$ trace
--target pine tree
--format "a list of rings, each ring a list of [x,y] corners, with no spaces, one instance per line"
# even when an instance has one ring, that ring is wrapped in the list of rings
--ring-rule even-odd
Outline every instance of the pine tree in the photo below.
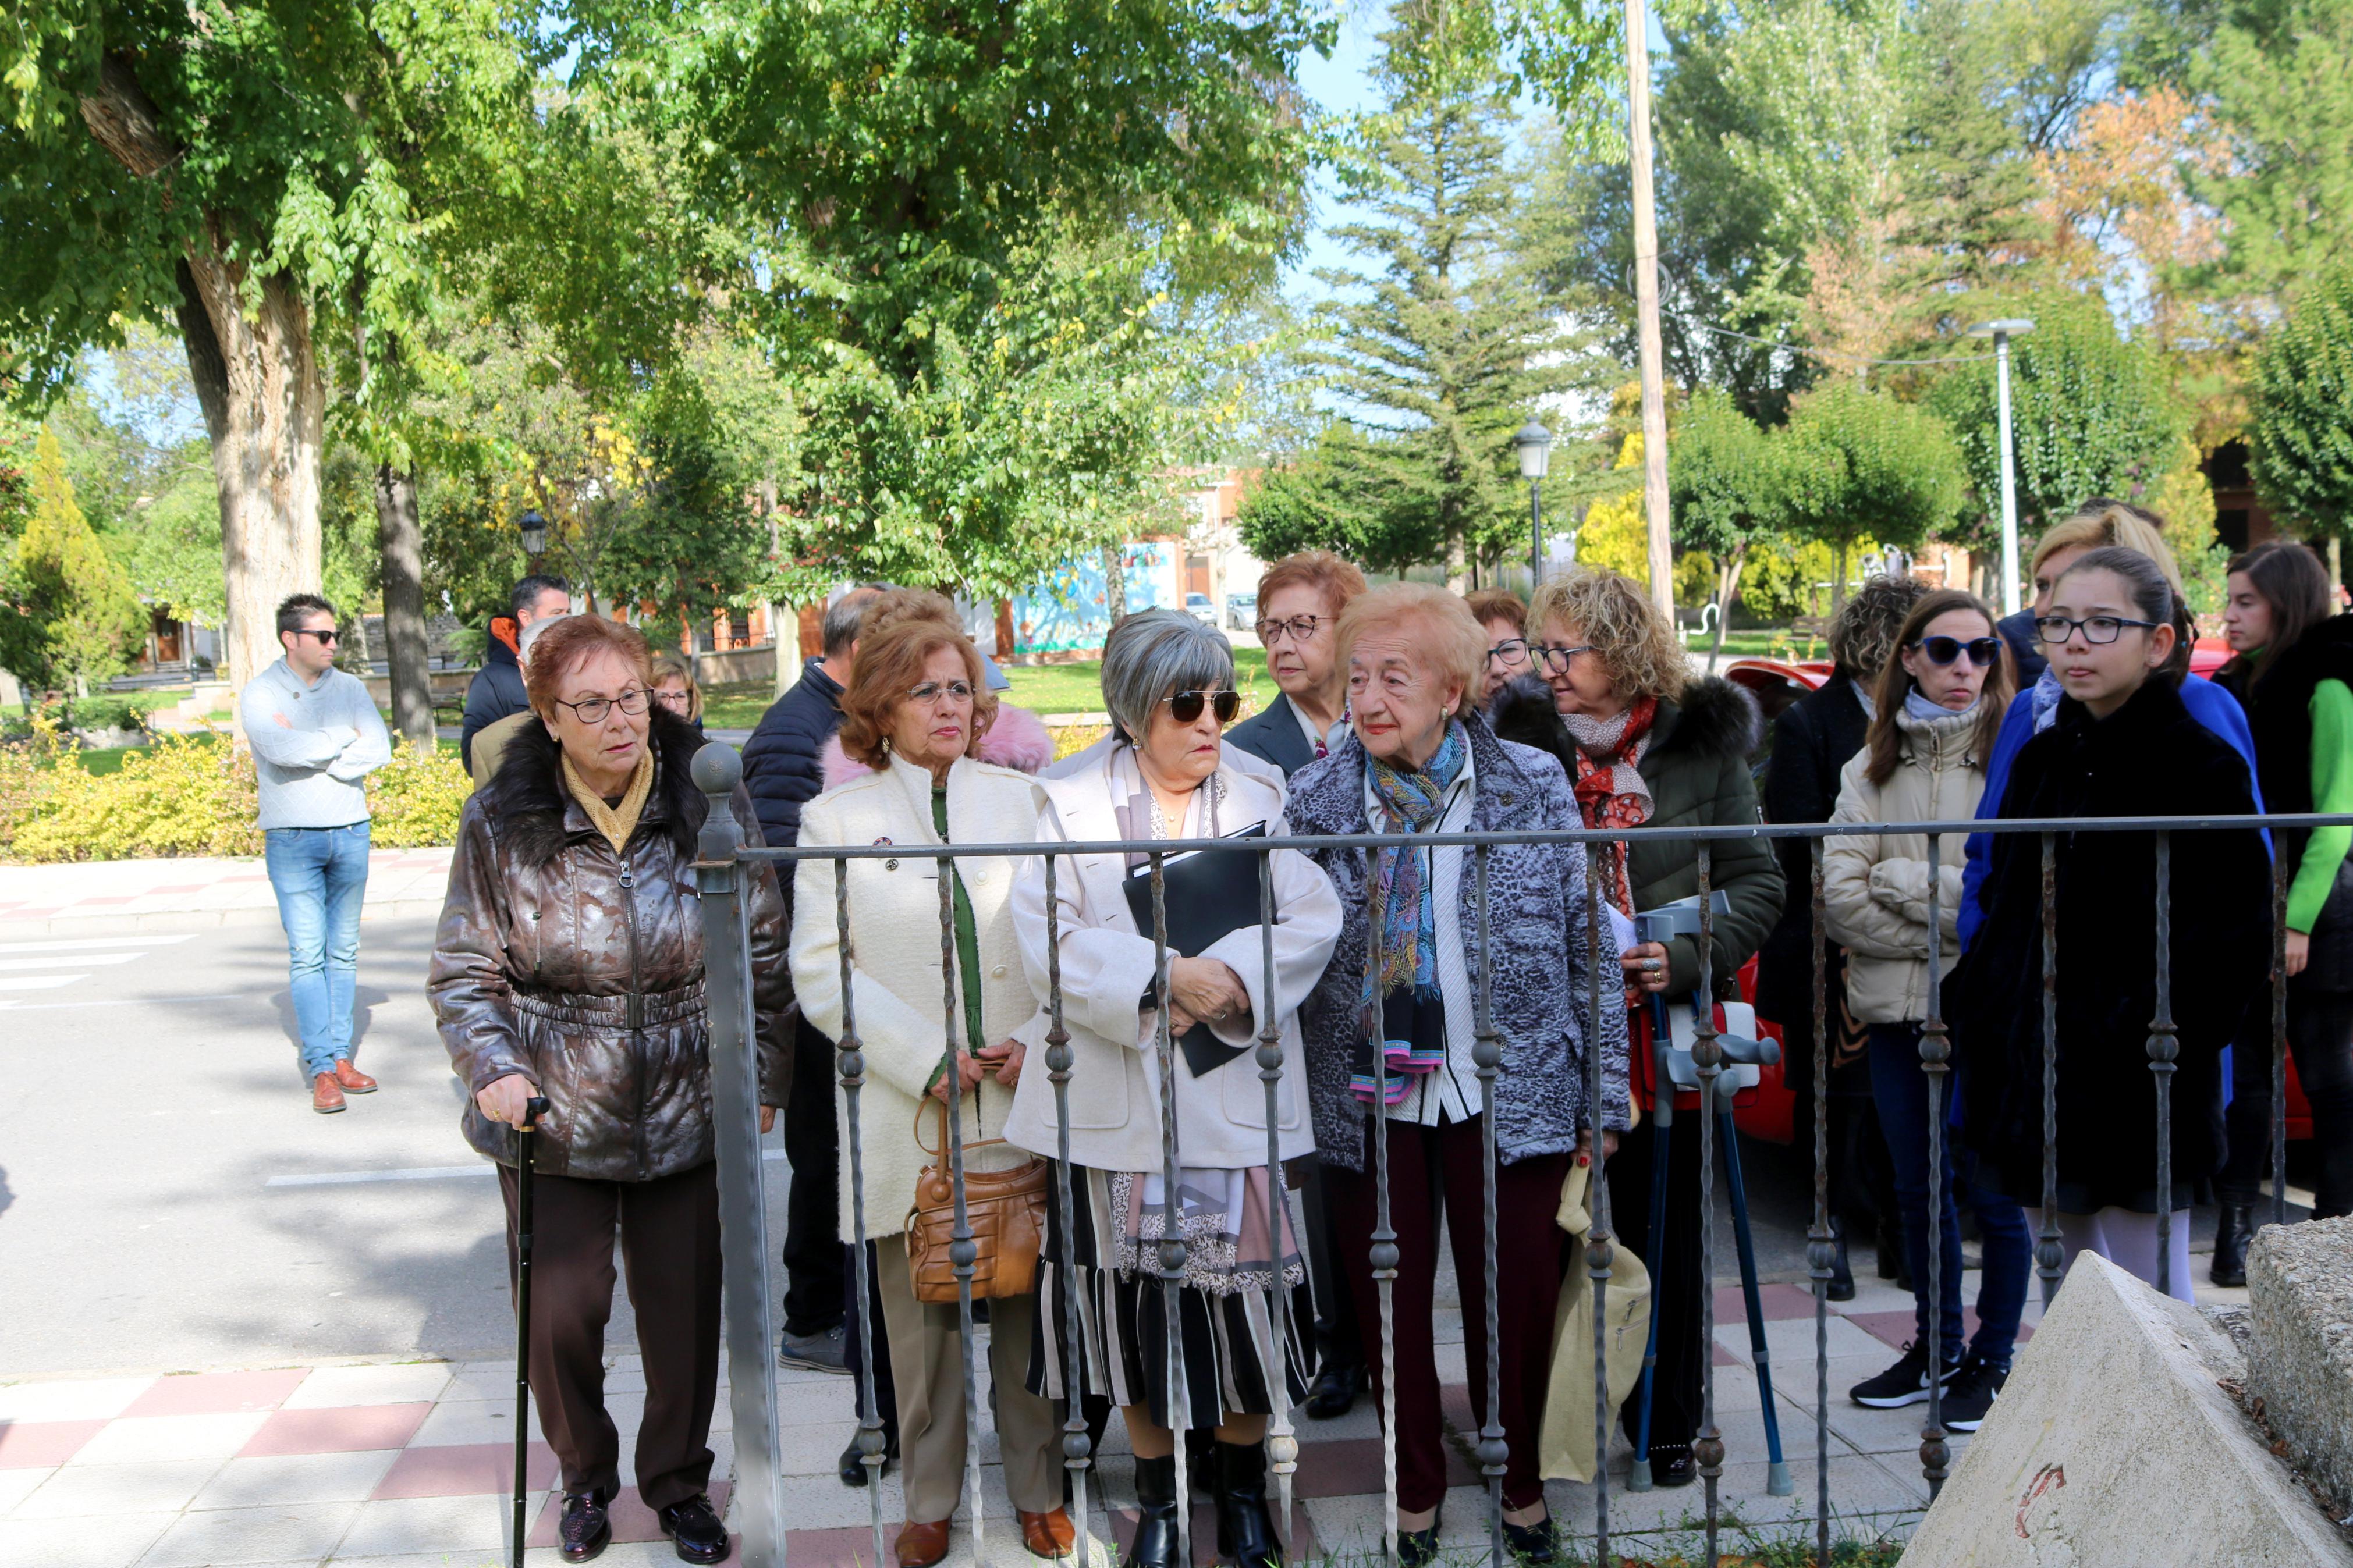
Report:
[[[145,614],[125,573],[106,549],[79,510],[58,441],[46,426],[39,434],[29,476],[32,510],[16,542],[7,589],[19,626],[37,636],[8,637],[15,656],[36,668],[11,667],[19,677],[37,685],[69,679],[77,695],[87,695],[89,682],[120,672]]]

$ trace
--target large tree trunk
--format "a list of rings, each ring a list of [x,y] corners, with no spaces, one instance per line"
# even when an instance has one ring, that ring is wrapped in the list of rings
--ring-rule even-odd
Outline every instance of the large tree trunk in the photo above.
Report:
[[[1469,582],[1462,527],[1459,521],[1448,521],[1445,529],[1445,565],[1447,588],[1451,592],[1461,595],[1468,591]]]
[[[290,593],[318,590],[321,576],[320,464],[323,437],[324,388],[315,357],[308,300],[283,273],[261,281],[250,316],[241,290],[250,281],[246,262],[231,261],[231,217],[213,211],[178,266],[179,316],[192,374],[208,430],[221,510],[228,624],[225,630],[230,682],[237,688],[280,655],[273,621],[276,604]],[[93,139],[137,178],[154,179],[179,156],[165,138],[131,58],[118,53],[103,60],[94,87],[79,106]]]
[[[375,488],[384,608],[384,622],[395,729],[419,752],[431,753],[438,736],[431,697],[422,570],[422,542],[413,475],[384,463],[378,468]]]
[[[1116,626],[1127,615],[1124,542],[1103,546],[1102,557],[1105,584],[1105,604],[1110,626]]]

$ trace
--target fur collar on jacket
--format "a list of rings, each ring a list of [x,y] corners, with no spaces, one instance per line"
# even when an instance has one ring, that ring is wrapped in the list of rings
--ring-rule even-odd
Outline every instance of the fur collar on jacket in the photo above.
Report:
[[[1674,702],[1662,701],[1645,759],[1683,752],[1746,759],[1763,741],[1763,721],[1756,700],[1746,690],[1717,676],[1692,680]],[[1497,737],[1546,750],[1567,762],[1574,754],[1574,743],[1554,707],[1551,687],[1536,676],[1522,676],[1498,692],[1491,707],[1491,722]]]
[[[595,832],[564,784],[560,767],[561,747],[543,724],[525,724],[510,739],[495,777],[477,795],[496,836],[511,848],[522,867],[533,869],[553,861],[569,841]],[[640,819],[640,826],[667,833],[682,857],[691,858],[708,805],[691,779],[691,763],[704,741],[690,724],[656,704],[650,713],[650,733],[658,772]]]
[[[990,727],[980,738],[975,760],[1034,775],[1054,760],[1054,741],[1040,717],[1028,710],[1001,704]],[[837,734],[826,742],[820,754],[823,788],[830,789],[872,772],[864,764],[848,757]]]

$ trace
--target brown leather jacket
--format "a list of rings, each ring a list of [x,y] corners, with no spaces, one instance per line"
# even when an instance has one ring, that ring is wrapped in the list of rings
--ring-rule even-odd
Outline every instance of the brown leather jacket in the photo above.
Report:
[[[547,1173],[596,1180],[648,1181],[694,1168],[714,1158],[703,988],[703,929],[691,865],[707,804],[688,772],[701,737],[656,706],[653,734],[658,776],[624,857],[617,856],[562,786],[558,747],[542,725],[525,725],[510,743],[498,773],[464,808],[427,987],[454,1071],[468,1089],[463,1130],[473,1149],[501,1163],[513,1163],[513,1130],[483,1117],[472,1096],[499,1077],[520,1072],[551,1101],[534,1165]],[[744,866],[762,1103],[783,1105],[790,1089],[791,988],[785,951],[786,916],[773,867]],[[756,817],[740,786],[732,804],[749,844],[760,843]]]

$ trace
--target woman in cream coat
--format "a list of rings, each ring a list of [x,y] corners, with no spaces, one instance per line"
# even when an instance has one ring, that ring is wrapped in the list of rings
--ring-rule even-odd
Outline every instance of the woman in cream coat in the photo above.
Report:
[[[877,1240],[877,1279],[895,1378],[907,1517],[895,1549],[901,1568],[924,1568],[945,1556],[966,1453],[958,1309],[915,1300],[902,1234],[918,1179],[944,1132],[947,1084],[939,862],[926,851],[942,842],[1025,843],[1035,834],[1038,800],[1027,775],[972,759],[995,710],[975,647],[957,627],[928,619],[892,625],[861,647],[842,706],[844,751],[876,771],[823,794],[803,808],[800,845],[905,846],[905,856],[846,861],[853,944],[854,1025],[866,1066],[859,1114],[867,1237]],[[1003,1133],[1026,1056],[1014,1037],[1035,1013],[1009,908],[1014,866],[969,858],[956,863],[956,1062],[967,1170],[997,1169],[1026,1158],[1011,1147],[973,1148]],[[1027,1388],[1036,1295],[992,1300],[991,1363],[1006,1484],[1029,1552],[1042,1557],[1068,1556],[1073,1533],[1063,1507],[1058,1428],[1050,1404]],[[833,859],[808,858],[797,868],[790,963],[807,1020],[830,1038],[843,1037],[844,1015]],[[846,1102],[840,1097],[842,1235],[854,1236]]]
[[[1276,1110],[1281,1154],[1289,1161],[1314,1150],[1297,1008],[1319,979],[1340,928],[1339,903],[1322,870],[1293,850],[1271,855],[1274,967],[1269,994],[1261,927],[1254,918],[1197,953],[1169,956],[1169,1027],[1178,1033],[1198,1022],[1233,1054],[1196,1076],[1177,1049],[1174,1091],[1187,1268],[1178,1298],[1186,1352],[1183,1391],[1171,1398],[1164,1287],[1155,1262],[1165,1191],[1155,945],[1148,922],[1140,930],[1122,889],[1147,857],[1080,856],[1058,862],[1056,888],[1062,1016],[1073,1055],[1069,1094],[1075,1270],[1061,1279],[1059,1214],[1045,1253],[1036,1387],[1061,1395],[1065,1371],[1061,1289],[1077,1294],[1086,1390],[1122,1405],[1134,1454],[1141,1519],[1129,1563],[1156,1568],[1176,1561],[1175,1427],[1216,1429],[1217,1473],[1196,1481],[1217,1500],[1220,1557],[1250,1568],[1282,1560],[1265,1502],[1262,1442],[1274,1401],[1303,1398],[1311,1369],[1301,1331],[1314,1318],[1289,1197],[1283,1235],[1269,1243],[1266,1094],[1252,1048],[1271,1008],[1285,1053]],[[1286,834],[1281,784],[1234,767],[1223,757],[1221,725],[1235,710],[1231,649],[1217,632],[1173,610],[1129,616],[1106,642],[1103,697],[1121,741],[1075,776],[1043,782],[1039,841],[1226,837],[1260,825],[1270,837]],[[1014,896],[1014,920],[1034,994],[1048,997],[1050,970],[1043,860],[1027,868]],[[1007,1135],[1048,1156],[1060,1151],[1053,1084],[1043,1071],[1023,1078]],[[1291,1293],[1279,1365],[1265,1293],[1274,1268]]]
[[[1942,836],[1933,862],[1926,835],[1834,835],[1825,842],[1823,869],[1827,935],[1848,951],[1846,982],[1851,1012],[1866,1027],[1873,1099],[1889,1152],[1915,1299],[1916,1337],[1895,1366],[1852,1387],[1849,1397],[1868,1407],[1891,1408],[1926,1400],[1928,1390],[1928,1102],[1919,1048],[1930,1005],[1930,920],[1936,920],[1941,973],[1948,973],[1960,955],[1957,926],[1964,847],[1960,834]],[[1956,589],[1924,595],[1910,611],[1878,681],[1865,747],[1845,764],[1831,825],[1971,820],[1986,784],[1986,766],[2010,697],[2009,655],[1984,602]],[[1951,1132],[1946,1136],[1938,1230],[1943,1238],[1938,1374],[1944,1378],[1942,1420],[1947,1428],[1975,1431],[2007,1374],[2027,1289],[2031,1247],[2023,1211],[2016,1202],[1971,1184],[1969,1162],[1956,1161]],[[1985,1256],[1976,1337],[1964,1356],[1958,1205],[1964,1201],[1978,1215]]]

